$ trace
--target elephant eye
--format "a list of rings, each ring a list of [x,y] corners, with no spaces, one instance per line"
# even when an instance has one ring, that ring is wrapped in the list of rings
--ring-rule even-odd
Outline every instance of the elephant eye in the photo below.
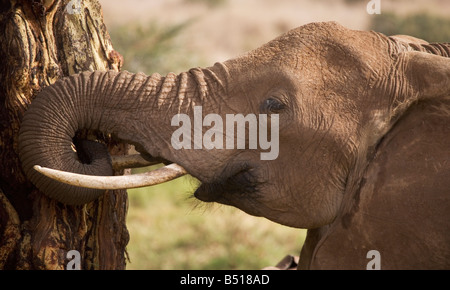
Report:
[[[278,113],[281,111],[285,109],[286,105],[280,101],[274,98],[267,98],[261,105],[261,112],[272,113]]]

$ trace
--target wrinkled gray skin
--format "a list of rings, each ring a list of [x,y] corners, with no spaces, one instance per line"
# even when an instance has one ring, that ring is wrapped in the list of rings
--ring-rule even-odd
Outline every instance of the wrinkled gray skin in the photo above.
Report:
[[[136,144],[138,151],[178,163],[203,183],[194,194],[200,200],[235,206],[250,214],[264,217],[284,225],[310,229],[301,256],[299,268],[321,269],[328,268],[349,268],[364,269],[370,260],[365,256],[370,249],[380,251],[382,269],[399,268],[450,268],[450,101],[450,46],[446,44],[431,44],[409,37],[387,37],[379,33],[349,30],[335,23],[313,23],[290,31],[263,46],[240,57],[204,69],[196,68],[178,75],[170,74],[166,76],[107,72],[88,72],[65,79],[44,90],[33,102],[24,118],[20,139],[20,154],[24,171],[39,188],[50,196],[70,204],[80,204],[96,198],[103,193],[55,183],[34,172],[31,168],[35,164],[68,171],[96,175],[110,175],[107,155],[92,154],[92,164],[82,164],[70,147],[75,131],[85,128],[113,134],[116,138]],[[173,150],[170,141],[175,128],[170,125],[172,116],[181,112],[192,116],[195,104],[203,106],[203,117],[208,113],[227,114],[280,114],[280,149],[278,159],[261,162],[259,150]]]

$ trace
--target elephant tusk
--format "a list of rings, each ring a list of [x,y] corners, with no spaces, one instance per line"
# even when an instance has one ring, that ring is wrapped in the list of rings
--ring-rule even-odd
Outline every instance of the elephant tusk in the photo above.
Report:
[[[86,175],[62,171],[48,168],[37,165],[33,166],[35,170],[46,176],[61,182],[80,187],[109,190],[133,188],[155,185],[169,181],[187,174],[186,170],[178,164],[173,163],[167,166],[145,173],[123,176],[100,176]]]
[[[154,165],[161,163],[165,160],[159,159],[146,160],[141,154],[134,154],[132,155],[123,155],[111,156],[112,165],[113,169],[117,171],[125,169],[130,168],[144,167]]]

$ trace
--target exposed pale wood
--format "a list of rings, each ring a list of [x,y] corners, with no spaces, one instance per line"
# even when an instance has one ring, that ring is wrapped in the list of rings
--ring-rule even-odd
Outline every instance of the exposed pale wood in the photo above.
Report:
[[[141,154],[133,154],[129,155],[126,155],[112,156],[112,163],[113,169],[118,170],[132,168],[144,167],[159,164],[164,162],[164,160],[160,159],[154,159],[148,160],[144,158]]]

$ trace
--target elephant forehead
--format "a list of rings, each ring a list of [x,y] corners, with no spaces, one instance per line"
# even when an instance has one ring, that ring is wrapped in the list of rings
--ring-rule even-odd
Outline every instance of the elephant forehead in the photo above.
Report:
[[[230,71],[241,71],[246,68],[250,73],[245,77],[250,78],[266,73],[271,73],[273,79],[293,73],[299,76],[305,76],[319,70],[322,73],[331,73],[337,75],[352,74],[366,78],[374,74],[379,75],[390,63],[390,56],[386,37],[378,33],[352,30],[343,27],[335,23],[312,23],[292,30],[256,49],[248,52],[238,58],[225,62]]]

